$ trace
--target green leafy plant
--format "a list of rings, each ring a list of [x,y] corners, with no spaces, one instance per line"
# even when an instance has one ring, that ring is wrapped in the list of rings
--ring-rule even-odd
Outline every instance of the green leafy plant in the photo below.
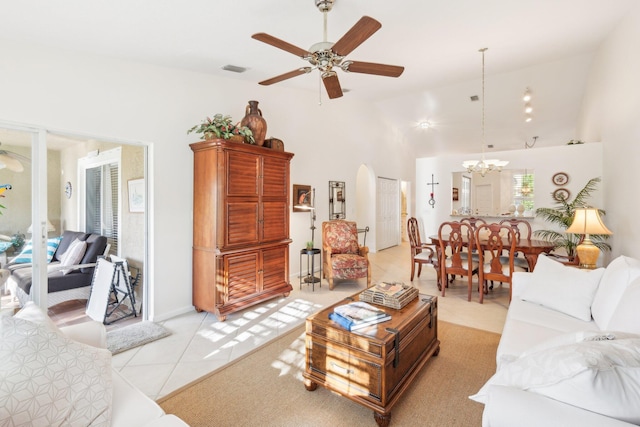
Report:
[[[597,186],[601,179],[597,177],[589,180],[585,186],[576,195],[573,202],[561,197],[557,201],[556,208],[540,208],[536,209],[536,216],[541,218],[566,230],[571,225],[576,208],[582,208],[587,206],[586,201]],[[576,247],[584,236],[555,230],[536,230],[534,233],[535,236],[554,243],[556,249],[560,248],[564,248],[569,258],[574,259],[576,252]],[[602,251],[606,251],[611,250],[611,246],[606,242],[608,235],[590,235],[592,242]],[[600,215],[605,215],[605,211],[598,209]]]
[[[230,139],[232,136],[237,135],[242,136],[246,143],[255,144],[255,140],[252,131],[246,126],[242,126],[233,123],[231,116],[219,114],[215,114],[212,118],[208,117],[199,124],[194,126],[187,131],[187,134],[194,132],[196,133],[203,134],[206,138],[210,133],[214,138]]]

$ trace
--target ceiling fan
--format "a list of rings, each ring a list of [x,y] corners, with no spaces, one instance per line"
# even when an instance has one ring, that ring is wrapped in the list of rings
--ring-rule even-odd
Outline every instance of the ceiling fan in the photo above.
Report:
[[[348,60],[344,60],[345,57],[382,27],[379,21],[365,15],[345,34],[335,43],[327,42],[327,14],[332,8],[335,0],[315,0],[316,7],[324,14],[324,41],[314,44],[308,51],[265,33],[257,33],[251,36],[257,40],[271,45],[300,57],[309,62],[311,66],[302,67],[297,69],[260,82],[261,85],[270,85],[300,75],[305,74],[317,69],[321,72],[321,77],[330,99],[341,97],[343,92],[335,69],[339,68],[346,72],[352,72],[394,77],[400,77],[405,67],[375,63]]]
[[[22,162],[30,163],[30,160],[26,157],[16,153],[0,149],[0,169],[6,168],[11,171],[16,172],[22,172],[24,169]],[[0,141],[0,145],[2,144]]]

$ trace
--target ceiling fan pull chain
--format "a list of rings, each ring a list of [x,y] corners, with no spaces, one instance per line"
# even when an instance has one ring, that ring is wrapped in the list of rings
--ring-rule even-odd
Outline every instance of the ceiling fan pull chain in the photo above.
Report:
[[[318,86],[319,100],[318,105],[321,106],[322,106],[322,75],[320,74],[318,74],[319,78],[318,79]],[[326,12],[325,13],[326,15]]]

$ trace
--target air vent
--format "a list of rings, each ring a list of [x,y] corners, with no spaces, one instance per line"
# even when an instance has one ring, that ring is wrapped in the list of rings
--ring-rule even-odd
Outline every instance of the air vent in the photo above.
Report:
[[[487,148],[492,149],[490,148],[494,148],[494,145],[493,144],[489,144],[488,143]]]
[[[474,95],[470,97],[470,99],[473,103],[474,102],[479,100],[479,96],[478,95]]]
[[[248,68],[232,65],[226,65],[221,68],[224,70],[229,71],[237,73],[242,73],[246,71],[247,69]]]

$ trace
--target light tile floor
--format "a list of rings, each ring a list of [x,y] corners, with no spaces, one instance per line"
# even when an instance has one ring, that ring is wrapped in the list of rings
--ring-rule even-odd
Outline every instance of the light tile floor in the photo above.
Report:
[[[219,322],[214,314],[193,312],[160,322],[172,332],[170,336],[113,356],[113,366],[147,395],[154,399],[162,397],[254,350],[303,323],[309,315],[331,304],[365,289],[366,280],[350,281],[338,281],[333,290],[329,292],[327,280],[315,285],[314,291],[309,283],[300,285],[297,274],[291,277],[293,290],[287,298],[277,298],[240,312],[228,315],[226,322]],[[467,301],[466,281],[458,280],[446,290],[446,297],[439,297],[438,314],[440,320],[500,333],[503,326],[508,306],[508,286],[498,286],[485,297],[483,305],[478,303],[478,293],[474,292],[472,302]],[[410,283],[410,257],[408,244],[404,243],[398,246],[369,254],[372,267],[372,282],[397,281],[414,284],[423,294],[440,295],[436,283],[436,275],[433,268],[425,266],[420,277]],[[84,305],[80,304],[79,308],[60,307],[62,320],[68,324],[84,321]],[[13,312],[13,308],[4,305],[0,308],[9,314]],[[50,315],[57,317],[56,313],[50,310]]]
[[[229,315],[226,321],[220,322],[213,314],[192,312],[161,323],[172,332],[170,336],[114,356],[113,365],[141,390],[153,399],[159,398],[201,377],[250,352],[303,323],[306,317],[324,307],[364,289],[366,280],[338,282],[331,292],[328,288],[328,284],[324,279],[321,288],[317,282],[313,292],[311,285],[303,284],[300,290],[297,275],[291,279],[294,290],[288,297],[275,299],[246,310]],[[466,282],[458,280],[446,290],[446,296],[439,298],[439,319],[450,322],[501,333],[508,305],[508,286],[498,287],[485,297],[484,304],[479,304],[477,291],[471,303],[467,301]],[[395,281],[410,282],[409,246],[405,244],[370,254],[372,268],[372,282]],[[433,268],[425,267],[420,278],[413,281],[413,285],[418,287],[421,293],[439,295]]]

